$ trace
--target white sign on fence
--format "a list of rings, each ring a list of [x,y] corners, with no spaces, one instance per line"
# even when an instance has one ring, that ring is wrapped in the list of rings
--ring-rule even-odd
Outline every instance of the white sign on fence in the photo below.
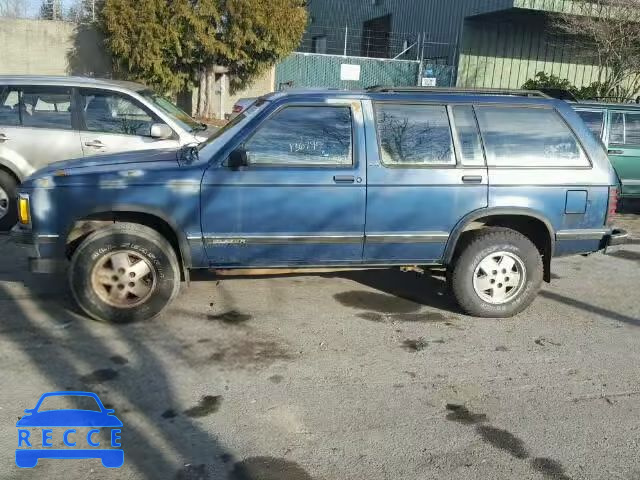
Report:
[[[341,64],[341,74],[340,76],[341,80],[352,81],[359,81],[361,72],[361,66],[356,64]]]
[[[422,87],[436,87],[437,85],[437,79],[435,78],[422,77]]]

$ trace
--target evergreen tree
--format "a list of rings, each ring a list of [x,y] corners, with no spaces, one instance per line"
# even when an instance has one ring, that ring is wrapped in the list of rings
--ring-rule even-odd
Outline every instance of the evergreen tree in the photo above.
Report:
[[[165,93],[175,93],[198,86],[202,92],[209,92],[215,65],[227,68],[234,88],[241,87],[288,54],[298,45],[306,26],[307,17],[304,0],[105,0],[101,16],[101,26],[119,74],[142,81]],[[210,113],[206,102],[199,102],[199,113],[206,116]]]

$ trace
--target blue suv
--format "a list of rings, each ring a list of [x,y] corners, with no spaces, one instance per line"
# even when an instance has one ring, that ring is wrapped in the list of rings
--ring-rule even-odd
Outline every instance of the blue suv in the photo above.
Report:
[[[612,228],[619,183],[602,146],[568,104],[534,92],[375,88],[359,92],[321,90],[279,92],[263,97],[198,147],[118,154],[56,163],[30,177],[19,189],[19,223],[13,233],[34,246],[31,271],[50,272],[69,260],[69,285],[78,304],[91,318],[120,323],[157,316],[175,297],[192,268],[371,268],[445,266],[452,291],[463,310],[478,317],[509,317],[530,305],[544,280],[549,281],[552,257],[594,252],[625,241],[626,233]]]

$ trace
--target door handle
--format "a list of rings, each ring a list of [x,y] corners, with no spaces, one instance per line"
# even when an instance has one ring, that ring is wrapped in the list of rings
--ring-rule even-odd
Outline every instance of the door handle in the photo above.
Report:
[[[624,154],[624,152],[623,150],[615,149],[609,149],[608,152],[608,154],[613,155],[620,155]]]
[[[480,175],[466,175],[462,177],[462,181],[465,183],[481,183],[483,179],[484,178]]]
[[[355,181],[355,176],[351,175],[334,175],[333,179],[335,183],[354,183]]]
[[[4,134],[0,133],[0,142],[8,141],[9,139],[9,137],[8,137]]]
[[[98,140],[94,140],[94,141],[85,142],[84,145],[88,147],[101,148],[105,147],[105,144]]]

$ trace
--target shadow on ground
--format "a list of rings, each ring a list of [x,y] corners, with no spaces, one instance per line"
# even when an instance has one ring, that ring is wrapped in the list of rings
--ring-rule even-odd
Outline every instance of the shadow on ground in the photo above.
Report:
[[[148,479],[171,478],[184,480],[229,478],[236,480],[285,479],[306,480],[311,478],[300,466],[282,459],[267,457],[236,458],[224,448],[215,433],[203,427],[202,418],[223,412],[222,386],[209,384],[204,380],[198,384],[211,392],[190,408],[181,407],[170,372],[170,361],[164,358],[163,350],[179,354],[182,347],[174,335],[162,329],[162,322],[155,322],[152,330],[147,323],[114,326],[97,323],[77,314],[64,277],[38,276],[28,274],[24,260],[17,259],[20,265],[0,265],[0,307],[2,311],[0,335],[22,352],[26,358],[24,383],[25,404],[17,406],[21,414],[23,408],[32,408],[46,384],[50,391],[74,390],[96,392],[107,408],[113,408],[123,423],[122,442],[125,453],[125,469],[135,470],[135,477]],[[60,478],[72,464],[51,460],[43,460],[31,471],[19,471],[27,477],[36,473],[37,477]],[[147,341],[147,333],[153,333],[153,341]]]

